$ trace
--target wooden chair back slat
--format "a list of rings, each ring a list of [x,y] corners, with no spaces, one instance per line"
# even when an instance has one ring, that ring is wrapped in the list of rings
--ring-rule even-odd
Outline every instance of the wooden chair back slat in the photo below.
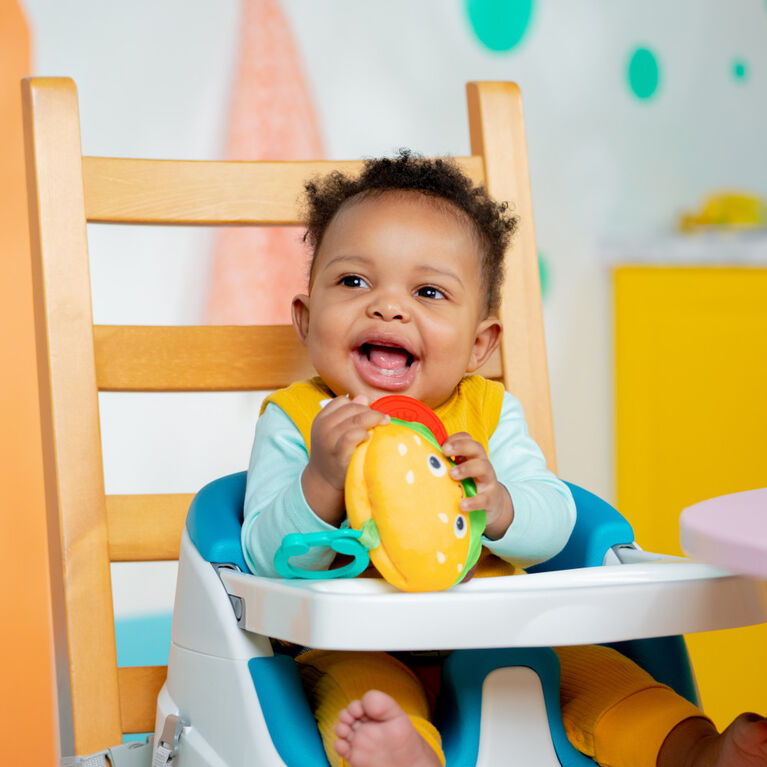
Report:
[[[56,648],[67,650],[68,668],[59,674],[61,711],[71,710],[75,754],[87,754],[118,743],[123,733],[153,730],[156,696],[167,672],[164,667],[117,669],[109,562],[176,558],[190,494],[105,497],[98,410],[98,391],[194,391],[272,389],[313,374],[306,354],[289,327],[158,327],[92,326],[86,222],[189,225],[298,224],[301,216],[299,201],[305,179],[336,169],[355,172],[360,162],[259,163],[199,162],[82,157],[76,89],[71,79],[31,78],[24,81],[23,94],[40,390]],[[522,401],[531,431],[554,468],[554,453],[537,263],[521,103],[517,87],[506,83],[471,83],[467,89],[472,154],[457,161],[474,183],[485,184],[495,199],[508,201],[520,218],[520,229],[509,250],[501,317],[506,327],[501,348],[480,373],[500,380]]]
[[[94,330],[97,384],[101,391],[204,391],[269,390],[315,375],[305,349],[298,340],[292,326],[184,326],[170,327],[148,326],[96,326]]]
[[[516,84],[505,82],[467,83],[467,95],[472,155],[484,157],[484,177],[487,190],[496,200],[510,202],[519,218],[519,228],[506,255],[506,275],[502,295],[501,318],[505,327],[500,346],[505,387],[522,402],[530,433],[542,449],[550,469],[556,472],[556,464],[537,249],[536,245],[525,132],[520,90]]]
[[[301,223],[300,198],[305,180],[334,170],[355,174],[363,167],[360,161],[334,162],[250,162],[182,161],[84,157],[83,164],[86,216],[90,222],[199,225],[252,224],[292,225]],[[477,182],[483,181],[482,160],[478,157],[458,158],[459,165]]]
[[[141,667],[125,667],[118,669],[120,710],[122,731],[127,734],[153,732],[155,725],[155,720],[157,697],[167,675],[167,666],[145,666]]]
[[[52,560],[52,598],[58,649],[68,648],[70,674],[59,674],[61,710],[73,709],[73,738],[78,754],[87,754],[122,740],[120,716],[100,434],[93,346],[92,321],[77,95],[72,80],[54,78],[23,81],[24,128],[31,231],[31,248],[46,497]],[[71,703],[63,698],[71,693]]]
[[[181,537],[188,509],[194,494],[164,494],[142,495],[106,495],[106,508],[108,532],[108,548],[110,561],[114,562],[178,560]]]
[[[276,389],[315,374],[304,348],[298,340],[292,326],[105,326],[95,325],[94,332],[97,384],[100,391],[251,391]],[[496,352],[479,372],[489,378],[502,379],[501,352]]]

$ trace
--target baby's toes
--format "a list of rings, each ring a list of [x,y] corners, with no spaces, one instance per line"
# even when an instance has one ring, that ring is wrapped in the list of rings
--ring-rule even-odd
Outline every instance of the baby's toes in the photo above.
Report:
[[[361,719],[365,715],[365,711],[362,702],[359,700],[352,700],[349,704],[345,710],[355,719]]]
[[[340,757],[345,758],[349,755],[351,751],[351,747],[350,743],[346,740],[337,740],[334,744],[334,748]]]
[[[340,738],[348,740],[351,735],[353,731],[352,726],[342,722],[336,724],[334,730],[335,734]]]
[[[731,734],[732,740],[739,750],[746,754],[767,756],[767,720],[756,713],[745,713],[738,716],[725,732],[725,736]]]
[[[376,721],[386,721],[398,715],[404,714],[402,710],[394,699],[387,694],[377,690],[370,690],[364,695],[360,705],[368,717]]]
[[[338,716],[339,722],[350,726],[355,722],[355,718],[346,708],[340,711]]]

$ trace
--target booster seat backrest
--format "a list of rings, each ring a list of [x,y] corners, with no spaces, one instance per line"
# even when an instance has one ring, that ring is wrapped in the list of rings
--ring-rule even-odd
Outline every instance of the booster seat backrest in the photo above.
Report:
[[[186,525],[190,538],[204,559],[211,562],[236,564],[244,573],[248,571],[242,552],[240,540],[246,479],[245,471],[220,478],[203,487],[195,497],[190,507]],[[601,565],[605,554],[612,546],[633,543],[633,531],[630,524],[611,506],[593,494],[575,485],[567,483],[575,500],[577,512],[575,527],[564,549],[557,555],[548,561],[530,568],[530,572],[597,566]]]
[[[234,564],[243,572],[249,572],[243,556],[240,539],[247,473],[243,471],[216,479],[203,487],[195,496],[190,506],[186,522],[186,528],[192,542],[205,560],[218,564]]]
[[[634,543],[634,534],[631,525],[615,508],[594,494],[574,484],[567,482],[576,505],[576,520],[574,528],[566,545],[556,556],[540,564],[527,568],[530,573],[586,567],[593,567],[602,565],[606,553],[611,547]]]

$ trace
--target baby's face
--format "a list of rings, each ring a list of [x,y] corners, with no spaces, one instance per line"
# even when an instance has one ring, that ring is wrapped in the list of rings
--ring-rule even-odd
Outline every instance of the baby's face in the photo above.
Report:
[[[294,324],[318,373],[335,394],[365,395],[372,401],[389,393],[407,394],[434,408],[447,400],[463,375],[482,364],[497,343],[501,325],[496,318],[485,318],[480,255],[468,227],[459,217],[416,192],[392,193],[354,203],[340,210],[327,229],[314,264],[309,296],[298,296],[293,300]]]

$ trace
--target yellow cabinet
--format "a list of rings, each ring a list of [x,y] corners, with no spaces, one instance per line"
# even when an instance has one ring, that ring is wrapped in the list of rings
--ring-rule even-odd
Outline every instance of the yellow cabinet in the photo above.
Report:
[[[621,266],[614,268],[616,399],[617,506],[633,525],[637,542],[645,549],[680,554],[678,517],[683,508],[710,497],[767,486],[767,268]],[[767,713],[767,625],[687,636],[705,710],[721,728],[743,709]]]

